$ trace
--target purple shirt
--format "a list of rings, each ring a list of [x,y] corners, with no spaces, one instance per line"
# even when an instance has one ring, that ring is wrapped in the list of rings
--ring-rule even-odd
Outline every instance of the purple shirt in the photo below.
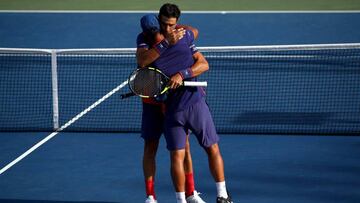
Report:
[[[182,70],[189,68],[194,64],[193,54],[197,52],[196,46],[194,44],[194,36],[192,31],[186,30],[186,33],[183,38],[178,41],[175,45],[170,46],[165,52],[161,54],[159,58],[154,61],[150,66],[160,69],[163,73],[169,77],[177,73]],[[194,104],[201,99],[204,95],[204,90],[199,87],[186,87],[182,86],[174,90],[170,90],[166,103],[167,107],[167,111],[173,112],[174,111],[181,111]],[[137,36],[137,48],[150,48],[150,43],[146,39],[142,33]],[[187,79],[187,80],[196,81],[196,78]]]

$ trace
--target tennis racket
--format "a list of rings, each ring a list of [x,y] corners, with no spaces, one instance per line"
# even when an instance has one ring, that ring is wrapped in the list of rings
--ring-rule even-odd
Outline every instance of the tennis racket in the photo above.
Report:
[[[138,68],[129,76],[128,80],[128,84],[131,92],[126,94],[122,94],[121,97],[123,99],[128,97],[137,95],[143,98],[149,98],[156,97],[164,93],[170,89],[168,85],[170,78],[168,77],[158,69],[150,67],[145,68]],[[200,86],[204,87],[207,86],[207,82],[189,81],[184,81],[182,85],[185,86]]]

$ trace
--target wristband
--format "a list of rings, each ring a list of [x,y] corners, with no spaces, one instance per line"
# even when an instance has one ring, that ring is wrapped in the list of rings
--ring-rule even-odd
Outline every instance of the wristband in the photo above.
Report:
[[[163,40],[158,43],[154,45],[155,50],[161,55],[169,46],[169,44],[167,40],[165,39]]]
[[[187,68],[187,69],[182,70],[179,72],[181,76],[183,79],[184,81],[184,79],[188,79],[193,77],[192,74],[193,76],[191,68]]]

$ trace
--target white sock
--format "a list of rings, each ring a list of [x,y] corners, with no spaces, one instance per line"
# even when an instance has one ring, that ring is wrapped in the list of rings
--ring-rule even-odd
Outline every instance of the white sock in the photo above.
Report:
[[[216,184],[217,192],[217,196],[220,197],[228,198],[228,194],[227,193],[225,181],[221,182],[217,182]]]
[[[176,192],[176,197],[177,203],[186,203],[186,199],[185,192]]]

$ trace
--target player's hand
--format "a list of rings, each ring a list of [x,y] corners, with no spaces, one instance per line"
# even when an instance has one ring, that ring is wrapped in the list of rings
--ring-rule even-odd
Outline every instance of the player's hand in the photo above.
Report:
[[[181,86],[183,82],[183,80],[182,76],[178,73],[174,75],[170,78],[169,85],[171,89],[175,89]]]
[[[168,33],[167,32],[166,39],[168,40],[169,44],[173,45],[177,43],[180,39],[182,39],[186,32],[187,31],[183,28],[178,28],[180,29],[174,29],[172,32]]]

